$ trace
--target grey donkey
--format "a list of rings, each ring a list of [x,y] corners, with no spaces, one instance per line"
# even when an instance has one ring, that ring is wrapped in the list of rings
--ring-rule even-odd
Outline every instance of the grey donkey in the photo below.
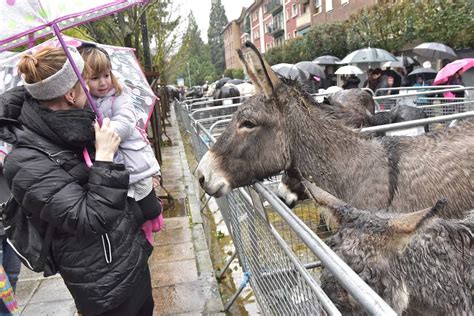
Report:
[[[405,312],[409,315],[474,315],[473,305],[474,273],[473,266],[474,258],[472,247],[474,240],[474,211],[467,211],[462,219],[444,219],[433,216],[444,207],[446,200],[439,200],[434,207],[407,214],[392,213],[381,210],[375,212],[356,209],[315,186],[310,186],[310,195],[322,206],[330,218],[337,223],[338,228],[333,236],[326,240],[327,244],[371,287],[400,315]],[[355,301],[337,282],[326,268],[321,274],[321,286],[342,313],[346,315],[361,315],[365,314]]]
[[[428,117],[423,110],[405,105],[397,105],[391,111],[375,113],[375,104],[373,99],[369,93],[360,89],[349,89],[339,91],[330,96],[322,103],[317,105],[331,118],[337,120],[344,125],[354,129],[420,119]],[[297,171],[288,171],[283,175],[278,187],[278,195],[290,208],[294,207],[299,200],[303,200],[308,198],[299,180],[295,177],[291,177],[292,174],[296,175]],[[382,137],[386,134],[383,132],[367,134],[370,137]],[[429,131],[428,125],[425,125],[425,132]]]
[[[235,113],[227,128],[201,160],[197,169],[197,176],[203,189],[210,195],[221,196],[229,192],[234,188],[251,184],[289,169],[297,169],[303,178],[312,180],[323,189],[359,208],[387,208],[396,212],[411,212],[427,207],[440,196],[448,198],[451,202],[440,214],[445,217],[461,217],[462,211],[474,208],[473,182],[471,177],[473,166],[474,122],[466,122],[443,133],[409,137],[387,138],[369,138],[344,126],[327,115],[315,103],[312,97],[298,88],[283,82],[278,78],[251,43],[246,43],[247,47],[238,52],[249,76],[256,87],[258,93],[248,99]]]

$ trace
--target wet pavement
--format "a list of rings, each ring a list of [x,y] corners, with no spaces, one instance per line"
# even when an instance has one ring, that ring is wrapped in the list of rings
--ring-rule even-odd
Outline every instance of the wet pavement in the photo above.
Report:
[[[152,279],[152,285],[155,304],[154,315],[219,315],[223,307],[206,241],[200,209],[200,204],[195,189],[195,185],[185,155],[183,144],[174,115],[171,116],[171,125],[166,127],[167,135],[172,139],[172,144],[162,149],[162,167],[163,185],[166,190],[161,190],[157,192],[160,197],[171,196],[169,200],[165,200],[165,229],[155,234],[155,243],[153,253],[149,261]],[[17,287],[17,298],[23,315],[58,315],[62,316],[75,315],[76,311],[73,300],[59,275],[46,278],[23,267]]]

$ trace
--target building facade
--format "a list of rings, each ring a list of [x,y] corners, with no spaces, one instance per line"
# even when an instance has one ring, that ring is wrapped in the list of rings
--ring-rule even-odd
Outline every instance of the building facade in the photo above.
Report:
[[[235,50],[246,41],[249,40],[263,53],[270,49],[281,45],[287,40],[303,35],[310,30],[311,26],[328,22],[341,21],[347,20],[351,15],[356,13],[360,10],[377,4],[377,0],[255,0],[250,7],[242,9],[240,17],[236,20],[230,22],[226,27],[224,31],[224,39],[226,64],[226,68],[240,68]]]
[[[241,46],[240,35],[241,34],[240,30],[240,26],[236,20],[229,22],[224,31],[224,49],[225,61],[226,69],[233,68],[241,68],[240,64],[236,50]]]

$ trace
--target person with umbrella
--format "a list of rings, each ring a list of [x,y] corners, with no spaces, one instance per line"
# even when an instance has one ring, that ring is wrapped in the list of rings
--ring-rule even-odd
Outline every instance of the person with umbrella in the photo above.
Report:
[[[48,275],[59,272],[73,297],[78,311],[85,315],[152,315],[154,306],[148,262],[152,249],[139,226],[144,222],[139,205],[127,196],[129,176],[124,167],[113,162],[114,156],[120,143],[120,138],[106,117],[100,127],[96,121],[94,113],[86,108],[86,94],[79,82],[75,71],[62,48],[46,47],[31,55],[24,55],[18,65],[18,72],[22,75],[24,86],[12,89],[0,96],[0,110],[3,115],[3,122],[0,132],[3,140],[13,144],[13,148],[5,162],[5,178],[15,199],[20,207],[19,212],[26,212],[35,228],[41,231],[50,226],[53,232],[48,269]],[[68,52],[81,73],[84,68],[84,60],[74,47],[68,47]],[[94,162],[90,169],[82,158],[83,147],[95,148]]]
[[[459,85],[464,86],[464,83],[462,79],[462,70],[458,70],[455,74],[450,77],[447,82],[447,85]],[[465,94],[464,91],[456,91],[454,92],[453,92],[455,97],[458,98],[463,98]]]
[[[356,89],[358,88],[360,83],[360,79],[354,74],[351,74],[345,81],[342,87],[344,89]]]
[[[368,72],[368,79],[365,81],[363,86],[369,88],[373,91],[375,92],[380,87],[382,79],[381,77],[382,75],[382,71],[379,67],[375,69],[369,69]]]
[[[83,43],[79,50],[88,67],[85,73],[90,91],[103,117],[108,117],[121,139],[119,149],[113,160],[118,164],[123,164],[130,174],[128,196],[134,198],[140,206],[146,221],[142,227],[149,242],[153,245],[153,232],[160,231],[163,221],[161,204],[156,195],[153,185],[153,176],[161,177],[160,166],[144,133],[137,124],[137,116],[132,101],[131,92],[129,88],[119,82],[113,72],[110,57],[106,50],[89,43]]]
[[[415,101],[417,105],[425,105],[429,104],[429,100],[426,99],[426,95],[422,94],[417,96]],[[429,86],[429,84],[425,83],[423,76],[419,75],[418,74],[416,83],[412,86],[417,87]],[[417,92],[420,92],[424,90],[422,90],[417,90]]]

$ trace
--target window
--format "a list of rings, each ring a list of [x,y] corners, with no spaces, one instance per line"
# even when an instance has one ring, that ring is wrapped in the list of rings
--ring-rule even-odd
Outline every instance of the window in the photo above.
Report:
[[[254,11],[253,14],[253,21],[258,21],[258,11]]]
[[[349,0],[341,0],[341,5],[344,5],[349,3]]]
[[[316,8],[315,13],[320,13],[322,11],[321,8],[321,0],[314,0],[314,4],[315,8]]]
[[[257,28],[257,30],[253,32],[253,37],[255,41],[257,39],[260,38],[259,30]]]
[[[332,10],[333,9],[332,4],[332,0],[326,0],[326,12],[328,12]]]
[[[297,16],[297,6],[298,5],[294,4],[292,6],[292,17],[293,17]]]
[[[290,10],[288,7],[286,10],[286,16],[287,20],[290,20],[291,19]]]

